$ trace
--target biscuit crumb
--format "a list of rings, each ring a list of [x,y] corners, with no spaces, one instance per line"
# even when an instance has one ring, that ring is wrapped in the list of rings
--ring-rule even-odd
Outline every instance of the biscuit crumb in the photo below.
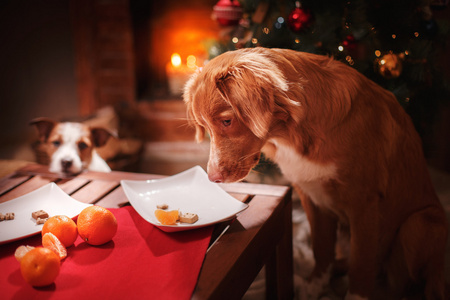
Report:
[[[159,204],[156,206],[158,209],[162,209],[163,210],[168,209],[168,205],[166,204]]]
[[[36,224],[38,225],[43,224],[49,219],[47,218],[42,218],[38,217],[36,220]]]

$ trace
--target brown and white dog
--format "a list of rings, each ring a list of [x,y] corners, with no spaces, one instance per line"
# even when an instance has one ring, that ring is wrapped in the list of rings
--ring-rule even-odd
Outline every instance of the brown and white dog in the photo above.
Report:
[[[46,153],[49,158],[49,171],[69,175],[77,174],[85,170],[104,172],[110,172],[111,170],[107,163],[99,156],[95,148],[105,145],[112,133],[106,129],[97,127],[91,128],[84,124],[75,122],[59,122],[46,118],[38,118],[31,121],[29,125],[34,125],[38,131],[40,142],[40,150]]]
[[[432,186],[419,137],[410,119],[393,95],[348,66],[329,57],[280,49],[255,48],[227,52],[213,59],[185,85],[184,95],[189,117],[196,127],[196,139],[200,142],[208,131],[210,136],[209,179],[215,182],[232,182],[242,180],[257,163],[262,152],[278,164],[285,177],[290,180],[298,192],[311,225],[312,243],[316,264],[310,279],[310,285],[326,286],[335,258],[336,231],[338,227],[348,228],[350,236],[350,255],[348,259],[349,288],[345,299],[396,299],[414,294],[424,296],[428,299],[444,299],[444,259],[447,234],[447,222],[444,211]],[[319,295],[309,295],[313,299]]]

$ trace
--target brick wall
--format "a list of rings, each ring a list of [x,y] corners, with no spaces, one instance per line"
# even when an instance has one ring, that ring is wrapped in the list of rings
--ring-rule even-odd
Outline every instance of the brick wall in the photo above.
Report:
[[[129,0],[71,0],[71,7],[74,31],[75,53],[77,81],[80,109],[82,115],[92,114],[99,108],[110,105],[115,105],[122,102],[135,102],[135,82],[132,26],[129,5]]]

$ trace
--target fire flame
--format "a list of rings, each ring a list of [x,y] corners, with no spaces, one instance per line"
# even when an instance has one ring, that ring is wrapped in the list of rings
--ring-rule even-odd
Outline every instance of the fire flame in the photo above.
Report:
[[[181,64],[181,58],[179,54],[177,53],[173,53],[175,54],[172,54],[171,58],[171,62],[174,67],[179,67]]]

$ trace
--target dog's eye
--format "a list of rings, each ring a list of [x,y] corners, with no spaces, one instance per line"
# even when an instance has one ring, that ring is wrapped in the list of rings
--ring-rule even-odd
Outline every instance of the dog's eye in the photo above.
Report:
[[[226,119],[228,120],[223,120],[222,122],[223,126],[227,127],[231,125],[231,119]]]
[[[61,142],[57,140],[52,142],[53,146],[58,147],[60,146]]]
[[[78,146],[79,150],[83,150],[89,147],[88,146],[86,143],[82,142],[81,142],[77,144],[79,145]]]

